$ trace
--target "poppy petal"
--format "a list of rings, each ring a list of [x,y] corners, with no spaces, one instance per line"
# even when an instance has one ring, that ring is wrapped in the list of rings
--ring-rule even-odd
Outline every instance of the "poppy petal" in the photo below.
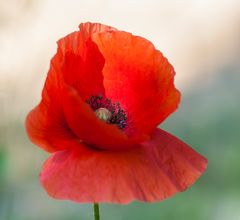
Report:
[[[103,71],[105,92],[107,97],[111,98],[114,101],[118,101],[128,114],[135,127],[143,133],[149,133],[153,131],[155,127],[159,124],[170,114],[175,111],[180,100],[180,94],[174,86],[173,81],[175,73],[172,66],[160,51],[156,50],[152,43],[142,37],[136,36],[126,32],[120,31],[111,31],[113,32],[94,33],[92,39],[97,45],[102,54],[105,59],[105,65]],[[169,96],[171,96],[172,100],[168,100]]]
[[[58,41],[58,45],[61,50],[63,54],[65,54],[69,52],[73,52],[74,54],[78,54],[83,57],[85,56],[85,45],[87,41],[91,38],[92,34],[97,33],[107,32],[111,31],[116,30],[115,28],[105,25],[98,23],[92,23],[89,22],[85,23],[81,23],[79,26],[79,31],[76,31],[69,34],[63,38]]]
[[[80,30],[72,33],[66,36],[58,41],[58,50],[56,55],[59,61],[57,62],[52,61],[52,66],[57,68],[57,71],[48,73],[51,74],[55,74],[59,75],[63,74],[64,80],[70,85],[76,88],[81,95],[84,100],[88,99],[92,95],[104,94],[103,80],[102,71],[105,61],[97,46],[91,39],[92,34],[98,32],[109,31],[114,30],[114,28],[96,23],[88,23],[80,24]],[[47,78],[53,78],[52,76]]]
[[[103,85],[103,78],[102,71],[105,61],[102,55],[99,51],[96,45],[90,38],[90,37],[83,42],[82,37],[83,32],[79,31],[81,32],[76,32],[77,38],[76,37],[75,42],[68,36],[62,39],[58,42],[59,48],[63,51],[64,55],[64,62],[62,66],[62,72],[65,82],[70,85],[76,88],[81,95],[84,100],[88,99],[92,95],[100,94],[104,95],[105,91]],[[69,41],[72,43],[72,48],[69,47]],[[74,49],[73,47],[76,47],[77,44],[79,47],[78,49]],[[73,52],[76,50],[76,53]]]
[[[61,112],[52,105],[48,105],[42,101],[38,106],[33,109],[28,115],[26,119],[26,130],[29,137],[31,141],[40,147],[49,152],[53,152],[65,149],[71,147],[71,143],[72,139],[76,139],[76,137],[71,131],[67,125],[64,119],[63,113]]]
[[[130,148],[134,148],[136,144],[149,138],[146,135],[135,137],[130,138],[122,131],[115,125],[111,125],[97,118],[96,115],[90,107],[90,106],[85,103],[78,94],[76,90],[68,85],[65,85],[63,88],[61,98],[62,96],[63,107],[65,118],[69,126],[76,135],[83,141],[88,144],[97,148],[112,150],[125,150]]]
[[[64,63],[62,66],[63,80],[68,84],[77,89],[83,100],[87,100],[90,97],[94,95],[105,95],[105,91],[103,85],[103,78],[102,71],[104,64],[104,59],[97,47],[90,39],[86,43],[85,53],[85,57],[71,53],[65,53]]]
[[[90,38],[92,33],[105,31],[114,29],[110,27],[98,24],[85,23],[80,25],[80,30],[72,33],[63,38],[58,41],[58,50],[54,57],[52,58],[50,68],[48,72],[47,77],[42,94],[42,100],[40,104],[29,113],[26,122],[26,127],[28,135],[33,142],[47,151],[52,152],[70,147],[69,142],[72,138],[76,138],[67,125],[63,113],[60,93],[61,85],[64,81],[74,86],[82,96],[85,99],[94,94],[104,94],[102,70],[104,64],[104,60],[96,45]]]
[[[140,147],[128,151],[116,153],[109,151],[96,151],[91,149],[80,143],[76,143],[76,147],[63,151],[54,153],[45,163],[40,175],[40,179],[43,186],[49,195],[57,199],[62,199],[71,200],[77,202],[106,202],[126,204],[134,200],[149,202],[159,201],[169,197],[176,193],[184,190],[196,181],[197,178],[206,170],[207,160],[184,143],[175,137],[160,129],[156,129],[151,141],[147,142]]]

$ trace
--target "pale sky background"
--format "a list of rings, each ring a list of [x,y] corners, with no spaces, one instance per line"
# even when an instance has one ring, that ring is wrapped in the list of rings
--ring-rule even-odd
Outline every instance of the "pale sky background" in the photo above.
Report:
[[[168,1],[154,0],[134,0],[130,1],[122,0],[90,0],[86,1],[74,0],[0,0],[0,101],[3,110],[9,114],[8,104],[11,99],[11,107],[18,110],[16,117],[21,116],[39,100],[41,91],[49,66],[49,62],[56,49],[55,41],[78,28],[79,23],[88,21],[101,23],[113,26],[121,30],[125,30],[144,37],[152,41],[155,45],[169,60],[176,69],[176,86],[182,90],[186,90],[194,85],[198,79],[211,79],[213,73],[227,63],[239,58],[240,21],[240,0],[188,0],[182,1],[172,0]]]

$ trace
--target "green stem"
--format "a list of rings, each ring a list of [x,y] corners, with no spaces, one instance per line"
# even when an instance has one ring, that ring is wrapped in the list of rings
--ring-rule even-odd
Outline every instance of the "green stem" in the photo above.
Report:
[[[94,220],[100,220],[99,206],[99,204],[98,203],[94,203],[93,207],[94,205]]]

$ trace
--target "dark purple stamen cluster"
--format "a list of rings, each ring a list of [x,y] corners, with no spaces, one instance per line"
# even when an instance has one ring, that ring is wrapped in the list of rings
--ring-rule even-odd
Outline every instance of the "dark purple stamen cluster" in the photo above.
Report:
[[[120,105],[118,102],[114,103],[113,104],[109,98],[106,98],[99,95],[97,96],[92,96],[85,102],[90,105],[93,110],[94,111],[95,111],[100,108],[104,108],[108,109],[111,113],[112,115],[110,119],[106,122],[108,123],[117,125],[120,129],[124,129],[126,126],[126,122],[127,118],[126,113],[123,109],[121,109]]]

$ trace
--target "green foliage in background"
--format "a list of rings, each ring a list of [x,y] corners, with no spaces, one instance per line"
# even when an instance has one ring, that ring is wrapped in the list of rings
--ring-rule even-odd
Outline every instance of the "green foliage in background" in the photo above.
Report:
[[[3,183],[5,175],[6,157],[6,152],[4,148],[3,149],[3,145],[0,144],[0,183]]]

